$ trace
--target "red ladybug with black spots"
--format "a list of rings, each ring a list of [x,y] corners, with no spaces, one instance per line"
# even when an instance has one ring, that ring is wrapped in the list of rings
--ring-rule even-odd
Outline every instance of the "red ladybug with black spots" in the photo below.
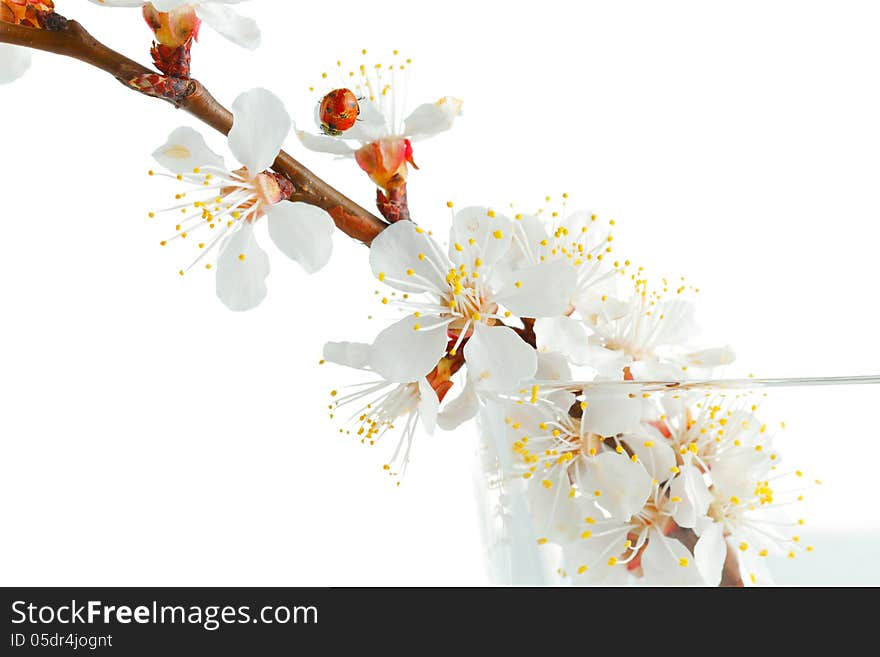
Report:
[[[336,137],[353,127],[359,116],[360,109],[357,97],[350,89],[334,89],[326,94],[321,101],[319,109],[322,133]]]

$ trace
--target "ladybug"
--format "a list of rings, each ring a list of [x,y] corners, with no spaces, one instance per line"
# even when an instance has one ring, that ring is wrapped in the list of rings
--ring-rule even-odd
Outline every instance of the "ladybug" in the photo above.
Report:
[[[337,136],[354,126],[358,118],[360,111],[358,99],[350,89],[334,89],[324,96],[320,103],[319,109],[321,128],[322,132],[328,135]]]

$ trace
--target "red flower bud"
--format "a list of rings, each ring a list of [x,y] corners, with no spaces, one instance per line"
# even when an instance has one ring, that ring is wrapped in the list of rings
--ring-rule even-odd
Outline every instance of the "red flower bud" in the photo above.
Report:
[[[413,160],[413,152],[411,143],[408,139],[400,138],[389,138],[366,144],[355,153],[355,158],[360,167],[366,172],[377,186],[387,190],[390,182],[396,175],[405,180],[407,173],[407,163],[418,169]]]
[[[193,40],[197,40],[199,28],[201,23],[193,8],[187,5],[178,8],[166,13],[157,11],[151,3],[146,3],[143,8],[143,15],[148,25],[153,32],[159,45],[174,48],[189,46]]]

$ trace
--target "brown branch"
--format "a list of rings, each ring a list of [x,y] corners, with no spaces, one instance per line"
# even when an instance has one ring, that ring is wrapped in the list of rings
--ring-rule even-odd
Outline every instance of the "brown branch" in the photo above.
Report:
[[[232,127],[232,114],[214,98],[202,84],[195,80],[167,78],[105,46],[94,38],[78,23],[55,14],[46,29],[42,29],[0,22],[0,42],[49,52],[73,58],[105,71],[129,88],[151,96],[163,98],[225,135]],[[272,168],[290,180],[294,189],[291,200],[304,202],[326,210],[342,232],[368,245],[388,224],[349,199],[317,176],[288,154],[282,150]],[[157,93],[156,88],[161,88],[165,93]]]

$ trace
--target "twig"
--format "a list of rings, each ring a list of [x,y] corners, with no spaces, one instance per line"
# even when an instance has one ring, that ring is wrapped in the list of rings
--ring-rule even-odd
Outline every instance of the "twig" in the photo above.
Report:
[[[224,135],[232,129],[233,115],[214,98],[202,84],[192,79],[167,78],[107,47],[89,34],[78,22],[53,14],[45,29],[0,22],[0,42],[49,52],[73,58],[105,71],[129,88],[154,97],[160,97],[192,115]],[[294,190],[290,200],[304,202],[326,210],[342,232],[368,245],[388,224],[358,205],[318,177],[286,152],[281,151],[272,168],[290,180]]]

